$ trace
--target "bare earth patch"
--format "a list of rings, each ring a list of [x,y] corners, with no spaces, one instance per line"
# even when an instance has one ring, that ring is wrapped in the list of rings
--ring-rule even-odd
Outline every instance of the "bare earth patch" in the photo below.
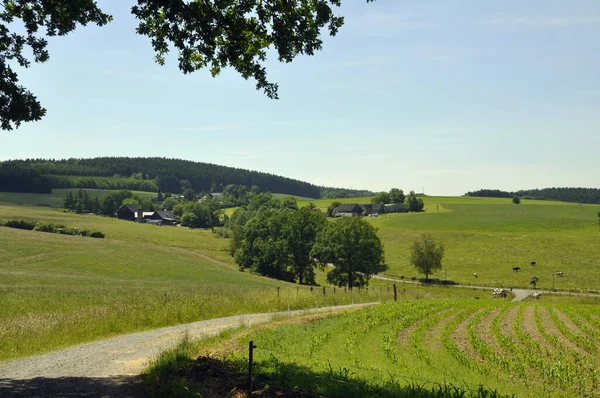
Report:
[[[502,355],[502,356],[507,354],[504,350],[499,344],[494,336],[492,329],[492,323],[494,319],[498,314],[501,310],[501,308],[497,308],[492,310],[488,315],[484,317],[480,323],[477,328],[480,339],[493,349],[497,355]]]
[[[560,343],[562,345],[569,351],[574,351],[584,355],[588,354],[576,344],[569,339],[564,335],[560,331],[551,318],[548,311],[545,307],[539,307],[539,311],[542,322],[548,332],[549,333],[555,336]]]
[[[555,308],[554,307],[553,311],[557,316],[572,332],[581,336],[584,337],[587,335],[575,324],[573,322],[569,316],[559,310]]]
[[[453,312],[446,317],[441,320],[432,328],[426,331],[423,341],[424,341],[424,345],[428,347],[432,352],[438,352],[443,349],[443,343],[440,337],[442,335],[442,331],[448,322],[450,322],[457,316],[459,312]]]
[[[541,347],[551,352],[555,350],[553,346],[545,339],[538,329],[535,321],[534,306],[527,306],[523,313],[522,325],[523,331],[529,335],[531,339],[539,343]]]
[[[517,318],[519,307],[515,306],[515,307],[508,310],[505,314],[500,323],[502,330],[503,335],[509,338],[514,341],[517,346],[521,346],[522,344],[518,338],[513,328],[516,317]]]
[[[473,359],[479,363],[485,363],[484,359],[479,356],[479,355],[471,345],[469,341],[468,332],[468,326],[472,318],[476,316],[480,312],[484,309],[482,309],[475,312],[461,322],[453,332],[451,337],[455,342],[460,350]]]
[[[410,344],[411,337],[413,333],[417,330],[421,323],[422,322],[416,322],[409,327],[400,331],[400,333],[397,339],[397,344],[401,347],[408,347]],[[447,309],[443,309],[439,312],[430,316],[435,316],[440,313],[449,312],[452,310],[448,308]]]

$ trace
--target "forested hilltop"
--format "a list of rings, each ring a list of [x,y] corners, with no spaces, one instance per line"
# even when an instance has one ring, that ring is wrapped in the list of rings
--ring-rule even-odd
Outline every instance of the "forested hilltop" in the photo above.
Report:
[[[267,173],[206,163],[178,159],[160,158],[99,157],[87,159],[31,159],[0,162],[0,191],[29,192],[48,192],[52,188],[77,188],[122,189],[179,193],[190,187],[197,192],[221,192],[224,186],[231,185],[259,186],[262,192],[268,191],[303,197],[319,198],[324,194],[338,193],[345,198],[363,194],[369,191],[363,191],[322,187],[305,182]]]
[[[595,204],[600,204],[600,189],[594,188],[572,188],[566,187],[562,188],[555,187],[551,188],[522,190],[512,192],[495,189],[484,189],[466,193],[465,196],[486,197],[510,198],[516,196],[523,199],[546,200],[580,203]]]

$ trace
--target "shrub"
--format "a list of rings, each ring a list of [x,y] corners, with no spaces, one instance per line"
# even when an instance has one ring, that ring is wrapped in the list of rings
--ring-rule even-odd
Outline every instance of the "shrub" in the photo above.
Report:
[[[66,228],[64,225],[52,223],[53,222],[38,222],[33,230],[35,231],[48,232],[52,232],[50,233],[56,232],[57,229],[62,229]]]
[[[70,227],[66,227],[64,228],[57,228],[56,227],[55,232],[59,234],[70,235],[80,235],[81,233],[81,231],[79,229]]]
[[[104,238],[105,236],[102,232],[98,231],[89,231],[89,232],[88,236],[94,238]]]
[[[6,221],[4,225],[7,227],[20,229],[29,230],[33,230],[36,226],[36,222],[32,221],[24,220],[8,220],[10,221]]]

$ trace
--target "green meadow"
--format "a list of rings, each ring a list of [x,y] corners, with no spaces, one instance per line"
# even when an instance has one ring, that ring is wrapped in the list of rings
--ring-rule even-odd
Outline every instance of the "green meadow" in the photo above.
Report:
[[[584,290],[600,290],[600,236],[597,216],[600,205],[580,205],[572,203],[524,200],[517,206],[509,199],[462,197],[423,197],[426,211],[422,213],[397,213],[368,218],[378,229],[385,246],[388,274],[408,278],[422,278],[410,264],[410,247],[414,239],[424,232],[428,232],[445,245],[446,250],[443,262],[444,269],[436,273],[433,277],[457,282],[491,286],[517,287],[528,287],[531,276],[539,277],[538,288],[547,289]],[[312,201],[317,207],[325,209],[331,204],[331,200]],[[345,203],[369,203],[370,198],[344,199]],[[520,272],[513,272],[512,267],[521,267]],[[555,276],[558,271],[563,272],[563,278]],[[304,206],[311,202],[298,202]],[[537,265],[531,266],[530,261],[535,261]]]
[[[217,237],[208,231],[176,227],[159,227],[92,215],[79,215],[45,207],[0,205],[0,219],[21,218],[38,221],[54,221],[73,227],[95,229],[105,233],[105,240],[0,227],[0,361],[45,352],[75,344],[125,333],[237,314],[302,308],[379,300],[379,295],[374,290],[345,294],[339,291],[334,295],[331,290],[324,297],[322,290],[296,286],[238,271],[227,253],[227,241]]]
[[[0,220],[19,219],[56,222],[71,227],[99,230],[107,236],[104,240],[0,227],[0,360],[15,358],[123,333],[235,314],[365,301],[391,300],[390,281],[372,280],[370,291],[343,295],[340,288],[334,296],[330,286],[325,297],[320,289],[301,287],[240,272],[227,252],[229,241],[218,237],[209,231],[176,227],[159,227],[92,215],[80,215],[45,206],[13,204],[0,204]],[[422,277],[409,265],[409,249],[413,239],[423,232],[430,232],[447,247],[443,270],[433,276],[458,282],[494,286],[527,286],[531,275],[539,276],[538,288],[578,290],[598,290],[600,277],[600,236],[597,223],[598,206],[524,200],[519,206],[503,199],[424,197],[427,211],[419,214],[393,214],[367,218],[377,227],[384,242],[389,275],[403,276],[407,279]],[[429,286],[399,285],[401,300],[443,297],[458,298],[484,297],[484,292]],[[39,195],[19,194],[15,196],[2,193],[3,201],[39,204]],[[312,201],[322,208],[326,208],[332,200]],[[347,202],[368,202],[369,198],[343,200]],[[556,271],[563,271],[564,278],[552,277]],[[317,281],[324,284],[324,273],[319,273]],[[514,266],[522,267],[519,273],[511,271]],[[529,261],[539,264],[532,268]]]
[[[53,189],[53,192],[49,194],[34,194],[24,193],[0,192],[0,204],[17,204],[39,206],[45,206],[59,208],[63,207],[63,202],[69,191],[76,195],[79,189]],[[109,191],[101,189],[83,189],[92,197],[100,197]],[[142,198],[154,198],[158,195],[152,192],[136,191],[130,191],[134,194]]]

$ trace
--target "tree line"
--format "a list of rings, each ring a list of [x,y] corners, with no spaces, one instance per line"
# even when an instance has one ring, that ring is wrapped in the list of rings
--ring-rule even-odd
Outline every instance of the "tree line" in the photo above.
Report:
[[[52,186],[50,180],[45,176],[40,174],[36,169],[19,164],[21,163],[7,161],[0,163],[0,191],[9,192],[38,193],[52,193]]]
[[[282,280],[304,284],[315,284],[315,269],[327,270],[327,281],[337,286],[358,287],[367,285],[372,275],[385,270],[383,245],[376,233],[376,229],[369,222],[357,217],[346,217],[329,223],[324,213],[312,205],[300,208],[292,196],[282,200],[275,199],[270,193],[262,193],[253,197],[248,204],[237,209],[226,223],[226,227],[231,233],[230,252],[241,270],[248,270],[257,274]]]
[[[503,191],[495,189],[484,189],[466,193],[465,196],[485,197],[512,198],[516,196],[522,199],[543,200],[561,201],[566,202],[593,204],[600,204],[600,189],[594,188],[557,187],[552,188],[521,190],[513,192]]]
[[[91,213],[115,218],[117,210],[123,205],[128,204],[133,204],[139,206],[144,211],[154,211],[154,206],[151,200],[142,198],[129,191],[125,190],[114,191],[105,193],[102,197],[94,196],[90,196],[87,191],[81,189],[75,194],[68,192],[63,202],[64,208],[75,211],[77,213]]]
[[[115,190],[135,190],[153,192],[161,191],[179,194],[190,188],[197,192],[222,192],[226,186],[243,185],[248,189],[254,186],[260,186],[262,190],[295,196],[313,198],[342,198],[372,196],[373,192],[366,190],[357,190],[317,186],[309,183],[267,173],[178,159],[157,158],[102,157],[86,159],[71,158],[67,159],[29,159],[0,162],[0,191],[50,193],[52,188],[81,188]]]

